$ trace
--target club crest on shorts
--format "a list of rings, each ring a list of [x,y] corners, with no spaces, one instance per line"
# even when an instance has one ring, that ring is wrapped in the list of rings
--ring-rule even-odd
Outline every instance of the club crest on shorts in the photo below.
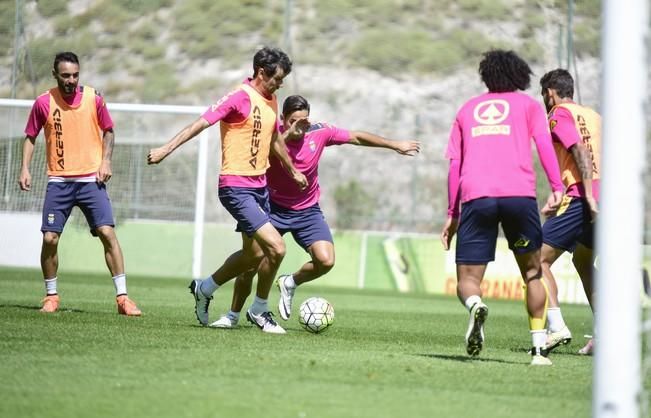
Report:
[[[53,213],[49,213],[51,214],[48,214],[47,221],[48,225],[53,225],[54,223],[55,217]]]

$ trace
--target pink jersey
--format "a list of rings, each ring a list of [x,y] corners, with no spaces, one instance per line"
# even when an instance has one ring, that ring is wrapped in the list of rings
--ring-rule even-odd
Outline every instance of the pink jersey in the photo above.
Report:
[[[560,143],[568,152],[575,144],[583,142],[577,130],[573,115],[568,109],[561,107],[555,107],[549,117],[552,137],[554,142]],[[577,197],[585,197],[585,191],[581,182],[568,186],[566,193],[568,196]],[[592,179],[592,190],[593,196],[598,202],[599,194],[599,179]]]
[[[220,121],[233,124],[245,121],[251,110],[251,103],[249,95],[242,89],[238,88],[222,97],[221,99],[207,109],[202,116],[211,126]],[[253,176],[225,175],[219,175],[219,187],[247,187],[256,188],[265,187],[267,183],[265,175]],[[250,86],[251,79],[246,79],[242,82]],[[280,127],[277,125],[276,131]]]
[[[460,203],[483,197],[536,197],[536,182],[531,149],[531,138],[533,138],[550,185],[553,191],[562,191],[559,166],[554,151],[545,113],[540,104],[527,95],[519,92],[486,93],[471,99],[464,104],[458,112],[451,131],[445,157],[451,160],[449,184],[449,194],[450,204],[448,210],[450,216],[458,216]]]
[[[286,143],[289,155],[297,170],[306,176],[308,183],[307,188],[302,192],[287,171],[276,157],[270,156],[270,167],[267,171],[267,176],[270,198],[273,203],[288,209],[299,210],[315,205],[320,199],[320,187],[318,181],[318,166],[320,158],[326,146],[346,144],[350,139],[350,132],[324,123],[312,124],[302,140],[287,140]]]
[[[36,138],[45,124],[49,115],[50,105],[50,93],[46,92],[38,97],[33,104],[24,132],[26,136]],[[100,95],[96,94],[95,98],[96,104],[98,124],[101,130],[105,131],[113,128],[113,122],[103,99]],[[78,86],[73,97],[63,97],[68,104],[74,107],[79,105],[83,96],[83,86]]]

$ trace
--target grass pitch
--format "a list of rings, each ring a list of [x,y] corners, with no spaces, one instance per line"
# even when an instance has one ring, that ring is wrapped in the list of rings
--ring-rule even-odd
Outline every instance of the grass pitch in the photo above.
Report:
[[[187,289],[188,279],[154,279],[132,276],[128,278],[129,293],[145,314],[140,319],[117,316],[111,280],[107,277],[60,273],[61,312],[47,315],[37,312],[44,289],[39,271],[2,269],[0,273],[0,417],[297,417],[301,418],[372,417],[548,417],[588,417],[591,405],[592,358],[575,354],[592,326],[590,310],[584,306],[564,305],[564,315],[576,338],[570,346],[555,350],[552,367],[531,367],[526,352],[531,345],[523,303],[488,300],[489,312],[484,350],[478,358],[467,357],[463,340],[468,314],[455,298],[337,289],[307,285],[298,289],[292,319],[280,323],[288,330],[286,335],[265,335],[242,318],[238,330],[221,330],[198,327],[193,311],[193,301]],[[323,334],[314,335],[302,330],[296,317],[299,302],[314,294],[327,298],[336,308],[335,324]],[[219,289],[211,306],[211,320],[228,310],[232,286]],[[275,310],[278,294],[274,288],[270,301]]]

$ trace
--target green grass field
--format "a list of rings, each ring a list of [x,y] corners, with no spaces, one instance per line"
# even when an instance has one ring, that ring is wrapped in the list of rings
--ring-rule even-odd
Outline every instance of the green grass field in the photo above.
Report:
[[[186,280],[129,277],[129,292],[145,314],[140,318],[128,318],[116,315],[112,282],[104,276],[60,274],[61,313],[45,315],[37,311],[43,290],[38,270],[0,269],[0,417],[319,417],[548,417],[588,417],[591,405],[592,358],[575,354],[593,325],[588,307],[570,305],[563,307],[566,319],[575,336],[575,342],[554,352],[552,367],[530,367],[526,350],[531,346],[523,303],[487,300],[490,309],[485,349],[478,358],[466,357],[463,340],[468,314],[455,298],[377,291],[344,290],[307,285],[297,290],[296,303],[314,294],[326,297],[336,308],[335,324],[323,334],[315,335],[303,331],[295,317],[283,324],[288,332],[285,336],[267,335],[246,323],[234,330],[220,330],[197,327]],[[219,289],[211,306],[211,318],[217,318],[229,304],[232,286]],[[274,307],[278,296],[275,288],[270,299]]]

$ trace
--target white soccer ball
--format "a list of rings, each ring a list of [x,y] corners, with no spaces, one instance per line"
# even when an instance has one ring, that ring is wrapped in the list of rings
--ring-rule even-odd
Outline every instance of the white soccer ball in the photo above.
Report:
[[[333,306],[325,299],[320,297],[311,297],[303,302],[300,306],[299,314],[299,323],[308,331],[314,333],[320,333],[327,329],[334,321],[335,314]]]

